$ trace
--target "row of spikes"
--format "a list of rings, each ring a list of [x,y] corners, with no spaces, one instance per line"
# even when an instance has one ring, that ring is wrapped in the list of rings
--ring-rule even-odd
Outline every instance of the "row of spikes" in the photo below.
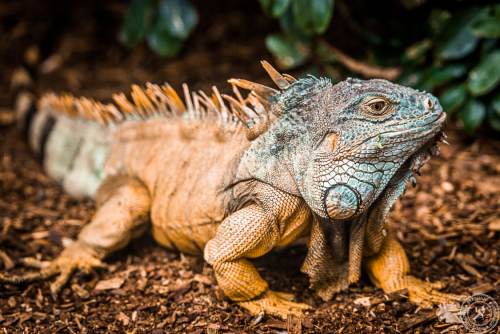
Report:
[[[227,95],[222,96],[230,103],[233,112],[246,127],[246,135],[248,140],[253,140],[266,131],[270,126],[272,122],[272,116],[279,117],[279,110],[272,110],[270,103],[271,98],[280,91],[264,85],[242,79],[231,79],[227,81],[232,85],[234,94],[237,99]],[[292,84],[297,81],[293,76],[279,73],[274,67],[266,61],[261,61],[261,64],[275,84],[282,90],[286,89]],[[239,92],[238,87],[251,91],[244,100]]]
[[[40,107],[64,112],[70,116],[96,121],[104,125],[115,124],[128,119],[147,119],[159,115],[180,115],[188,119],[203,119],[215,116],[221,125],[239,124],[238,120],[248,129],[247,138],[253,139],[269,127],[271,113],[270,98],[279,91],[261,84],[242,79],[230,79],[229,82],[232,86],[234,97],[226,94],[221,94],[216,87],[212,87],[213,95],[209,96],[202,91],[191,92],[186,84],[183,84],[184,101],[169,84],[160,85],[147,83],[145,89],[133,84],[129,99],[122,93],[116,94],[112,96],[114,103],[105,104],[89,98],[82,97],[78,98],[68,94],[60,96],[53,94],[45,94],[40,101]],[[297,80],[291,76],[279,73],[267,61],[261,61],[262,65],[271,78],[280,89],[284,89]],[[245,99],[237,87],[251,91]],[[229,103],[230,108],[227,107],[225,101]]]

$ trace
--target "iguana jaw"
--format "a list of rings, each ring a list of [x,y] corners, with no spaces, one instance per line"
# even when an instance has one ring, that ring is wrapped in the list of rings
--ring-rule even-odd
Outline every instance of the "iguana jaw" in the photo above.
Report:
[[[396,200],[402,196],[404,192],[407,183],[410,182],[412,186],[416,186],[416,182],[415,174],[420,175],[420,169],[430,160],[432,156],[439,156],[439,148],[438,146],[440,142],[446,142],[446,137],[445,132],[441,131],[438,133],[406,160],[394,175],[381,193],[371,206],[367,209],[367,215],[371,225],[380,226],[380,232],[384,225],[385,219]]]
[[[432,156],[439,156],[439,146],[438,146],[440,142],[446,142],[446,135],[442,130],[419,149],[407,160],[409,163],[409,167],[412,173],[410,180],[414,187],[416,183],[416,179],[414,178],[414,174],[420,175],[420,169],[430,160]],[[403,164],[402,168],[407,164]]]

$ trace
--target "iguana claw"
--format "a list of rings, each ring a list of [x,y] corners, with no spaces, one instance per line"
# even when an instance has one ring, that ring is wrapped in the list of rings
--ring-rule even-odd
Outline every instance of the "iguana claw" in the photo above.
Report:
[[[404,282],[404,288],[408,289],[409,297],[409,301],[423,308],[432,308],[433,305],[457,302],[465,298],[465,296],[440,292],[439,290],[445,287],[445,284],[441,282],[430,282],[424,281],[409,275],[403,278]]]
[[[293,295],[286,293],[271,291],[267,291],[262,297],[251,301],[239,302],[239,305],[247,310],[252,314],[256,315],[262,312],[269,315],[278,317],[286,320],[289,314],[299,317],[303,317],[303,312],[311,308],[308,304],[290,301],[293,299]]]
[[[0,283],[9,284],[21,284],[28,283],[40,280],[44,280],[57,275],[55,281],[51,284],[50,289],[53,294],[57,294],[70,278],[76,270],[80,270],[86,273],[90,273],[93,268],[105,268],[106,266],[95,254],[95,253],[90,247],[86,246],[79,242],[75,242],[69,246],[55,259],[45,266],[38,272],[21,275],[7,276],[1,273],[0,274]]]

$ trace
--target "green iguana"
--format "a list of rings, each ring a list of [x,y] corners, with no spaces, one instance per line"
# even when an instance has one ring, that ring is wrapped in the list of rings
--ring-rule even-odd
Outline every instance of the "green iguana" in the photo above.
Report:
[[[284,318],[290,313],[300,314],[310,306],[293,301],[292,294],[271,291],[251,261],[279,247],[285,247],[303,236],[308,236],[308,252],[301,270],[309,276],[311,285],[325,301],[358,280],[363,266],[374,283],[386,292],[408,289],[410,301],[424,306],[456,300],[459,296],[437,292],[443,284],[427,282],[409,275],[409,264],[403,248],[384,225],[386,215],[409,181],[414,182],[413,174],[437,151],[445,116],[437,99],[432,95],[385,81],[348,79],[334,85],[328,79],[309,76],[298,80],[289,75],[279,73],[266,62],[262,63],[278,89],[241,79],[231,79],[234,96],[222,95],[214,86],[213,93],[192,92],[184,85],[184,100],[170,86],[149,84],[142,88],[133,85],[130,99],[123,94],[113,96],[114,102],[107,104],[68,95],[45,95],[35,104],[33,95],[21,88],[17,102],[18,122],[33,149],[42,158],[44,169],[72,195],[94,197],[98,209],[90,223],[81,230],[77,240],[40,272],[17,276],[0,275],[0,281],[9,284],[34,281],[58,275],[50,287],[53,292],[59,291],[75,270],[87,270],[104,265],[101,260],[150,227],[155,240],[169,249],[202,256],[213,267],[218,284],[229,298],[253,313],[263,312]],[[20,71],[17,76],[18,86],[25,87],[29,79]],[[244,98],[237,87],[250,91]]]

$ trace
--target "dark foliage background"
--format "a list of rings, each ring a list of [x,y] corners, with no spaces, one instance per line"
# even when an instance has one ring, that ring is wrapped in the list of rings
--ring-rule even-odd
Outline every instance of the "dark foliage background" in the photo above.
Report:
[[[383,77],[401,82],[439,95],[446,111],[457,114],[466,132],[471,134],[484,123],[500,132],[500,95],[497,87],[500,81],[500,52],[498,41],[500,34],[500,5],[493,2],[465,1],[441,1],[409,0],[373,2],[361,1],[307,0],[259,0],[264,16],[279,22],[279,29],[265,37],[265,45],[282,69],[292,69],[302,67],[309,72],[326,74],[339,81],[347,75],[363,75],[369,77]],[[127,10],[119,38],[128,47],[135,47],[144,40],[153,51],[164,57],[175,57],[199,21],[198,11],[190,0],[132,0]],[[334,46],[340,46],[372,65],[358,63]],[[373,68],[374,65],[393,66],[398,68]],[[208,13],[201,12],[202,18]]]

